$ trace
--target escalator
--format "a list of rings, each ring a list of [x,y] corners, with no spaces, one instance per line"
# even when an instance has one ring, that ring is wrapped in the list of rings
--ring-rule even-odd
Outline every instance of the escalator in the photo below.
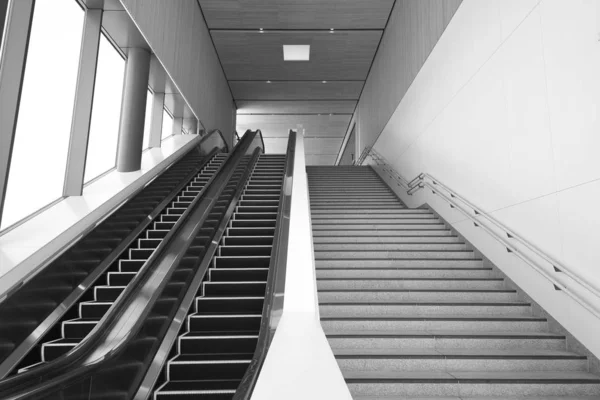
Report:
[[[233,398],[237,388],[239,398],[248,398],[257,377],[273,333],[270,327],[276,275],[279,261],[287,256],[287,235],[291,197],[282,192],[283,187],[291,188],[290,159],[293,166],[293,147],[284,155],[264,155],[261,133],[247,131],[201,199],[186,210],[148,263],[149,268],[137,276],[105,316],[101,325],[69,353],[45,365],[0,381],[0,398],[35,399],[139,399],[177,397]]]
[[[72,319],[68,312],[60,323],[60,329],[55,329],[56,333],[60,332],[60,337],[52,340],[51,334],[44,338],[40,351],[41,360],[37,364],[52,361],[74,347],[89,334],[127,286],[137,274],[151,256],[166,235],[175,224],[186,209],[201,192],[226,159],[227,154],[216,154],[211,159],[153,222],[133,243],[110,268],[103,273],[78,303],[73,306],[78,315]]]
[[[164,382],[155,392],[155,399],[191,399],[208,395],[212,399],[231,399],[252,360],[258,339],[268,274],[285,166],[285,155],[261,155],[255,167],[223,237],[200,290],[186,319],[184,331],[177,339],[173,356],[164,367]]]
[[[0,377],[49,361],[61,355],[72,348],[93,328],[164,236],[173,225],[181,212],[202,189],[226,158],[221,149],[226,147],[218,131],[208,135],[186,154],[80,239],[42,269],[39,273],[10,293],[0,306]],[[209,141],[212,149],[204,148],[203,144]],[[222,146],[212,146],[221,140]]]

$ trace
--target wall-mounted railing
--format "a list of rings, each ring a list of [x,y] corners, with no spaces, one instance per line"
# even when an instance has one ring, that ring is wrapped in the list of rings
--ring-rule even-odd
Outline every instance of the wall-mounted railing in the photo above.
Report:
[[[504,246],[509,253],[513,254],[522,260],[552,284],[555,290],[563,292],[600,319],[600,290],[578,274],[511,230],[499,221],[428,173],[422,173],[410,181],[406,179],[395,170],[385,158],[375,150],[371,148],[363,159],[363,163],[368,156],[396,185],[405,189],[408,195],[412,195],[420,190],[429,189],[432,193],[448,203],[450,207],[459,211],[472,221],[474,226],[482,229]],[[577,284],[565,281],[565,277],[570,279]],[[546,267],[551,267],[549,271]]]

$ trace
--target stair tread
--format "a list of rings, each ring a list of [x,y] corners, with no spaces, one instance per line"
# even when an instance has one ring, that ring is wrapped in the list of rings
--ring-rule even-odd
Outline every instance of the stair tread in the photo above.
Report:
[[[436,371],[419,372],[389,371],[382,370],[378,371],[341,371],[347,380],[400,381],[426,382],[430,381],[471,382],[483,382],[487,383],[494,382],[539,382],[552,381],[568,383],[570,381],[594,383],[600,383],[600,377],[591,373],[575,371],[452,371],[448,372]]]
[[[398,331],[374,330],[330,330],[324,329],[326,336],[370,337],[442,337],[446,338],[461,337],[498,338],[553,338],[564,339],[564,335],[549,332],[535,331],[481,331],[459,330],[406,330]]]
[[[439,348],[435,349],[431,348],[408,348],[404,349],[396,348],[344,348],[338,349],[334,348],[333,351],[336,356],[354,356],[363,357],[380,356],[387,357],[401,356],[409,357],[413,356],[424,357],[447,358],[457,357],[462,358],[488,358],[492,357],[521,358],[533,358],[537,357],[552,358],[570,358],[585,359],[585,357],[575,353],[566,351],[522,348],[516,349],[497,349],[493,348],[485,349]]]

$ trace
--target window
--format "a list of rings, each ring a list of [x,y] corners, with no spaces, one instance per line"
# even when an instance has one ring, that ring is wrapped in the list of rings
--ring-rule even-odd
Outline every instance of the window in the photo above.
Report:
[[[172,135],[173,127],[173,119],[169,113],[165,110],[163,110],[163,115],[162,128],[161,139],[164,139]]]
[[[119,126],[122,90],[124,75],[125,61],[105,36],[101,34],[92,113],[86,162],[84,182],[88,182],[109,170],[115,167],[119,130]]]
[[[143,143],[142,150],[145,150],[150,147],[150,132],[151,118],[153,99],[153,93],[148,89],[147,96],[145,116],[144,129]]]
[[[78,68],[84,17],[84,13],[75,0],[61,1],[39,0],[35,5],[19,110],[8,181],[1,228],[6,228],[58,199],[62,196],[66,167]]]

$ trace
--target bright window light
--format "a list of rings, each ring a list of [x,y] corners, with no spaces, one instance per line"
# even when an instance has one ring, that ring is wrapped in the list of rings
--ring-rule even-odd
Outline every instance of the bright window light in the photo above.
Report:
[[[62,196],[67,159],[84,17],[84,12],[75,1],[37,1],[35,5],[19,110],[8,180],[1,229],[8,227],[46,206]]]
[[[151,115],[153,99],[153,93],[148,89],[147,96],[146,104],[145,119],[144,126],[143,145],[142,149],[145,150],[150,147],[150,135]]]
[[[310,57],[310,45],[283,45],[284,61],[309,61]]]
[[[173,134],[173,119],[169,113],[165,110],[163,110],[163,118],[162,125],[161,140],[163,140]]]
[[[122,90],[124,77],[125,61],[105,36],[101,34],[99,52],[91,121],[86,162],[84,182],[88,182],[109,170],[115,167],[119,130]]]

